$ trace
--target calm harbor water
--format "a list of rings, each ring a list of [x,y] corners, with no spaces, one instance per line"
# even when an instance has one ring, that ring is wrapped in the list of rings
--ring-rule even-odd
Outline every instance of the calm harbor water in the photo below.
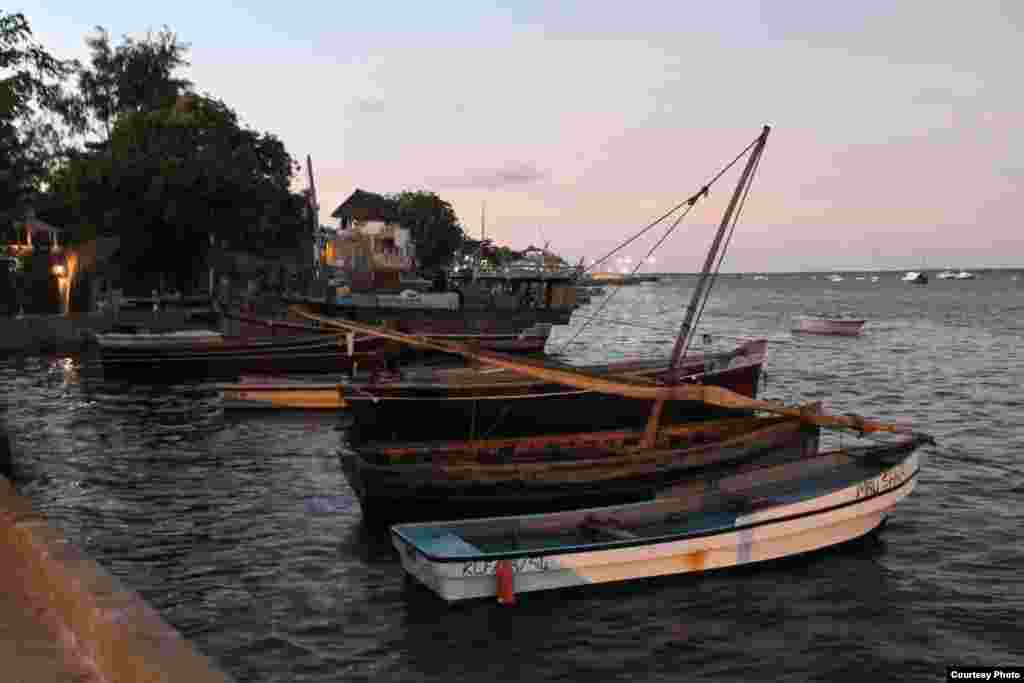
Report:
[[[524,595],[513,610],[486,600],[450,606],[405,577],[388,540],[366,533],[337,461],[345,436],[345,417],[329,413],[225,414],[211,391],[106,385],[93,378],[78,359],[29,357],[0,361],[0,377],[20,487],[53,521],[239,681],[746,680],[943,680],[947,663],[1023,664],[1024,645],[1019,625],[1024,614],[1024,483],[1021,476],[1024,402],[1024,274],[994,270],[972,281],[936,281],[924,286],[899,283],[899,274],[851,274],[837,284],[809,274],[719,279],[700,326],[714,348],[762,336],[771,341],[765,396],[792,403],[822,400],[830,410],[912,422],[939,441],[927,450],[918,489],[899,507],[881,537],[751,568]],[[576,311],[572,327],[557,329],[547,347],[574,363],[668,355],[693,279],[622,288],[591,325],[566,346],[582,321],[600,308],[605,296]],[[842,311],[861,315],[870,321],[857,339],[791,334],[793,315]]]

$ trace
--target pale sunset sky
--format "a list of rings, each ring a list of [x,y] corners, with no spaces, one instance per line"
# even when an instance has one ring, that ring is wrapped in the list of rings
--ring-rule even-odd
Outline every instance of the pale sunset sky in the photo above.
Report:
[[[1024,1],[698,2],[456,2],[302,3],[175,0],[171,3],[47,0],[8,7],[27,15],[37,40],[58,57],[88,59],[83,37],[100,24],[116,39],[167,26],[189,45],[192,66],[180,73],[236,110],[248,126],[278,135],[298,161],[312,154],[323,223],[336,224],[329,214],[357,187],[378,193],[430,189],[452,204],[468,233],[479,238],[482,203],[486,202],[487,236],[517,249],[549,241],[552,250],[572,260],[595,258],[695,191],[768,124],[774,127],[754,186],[722,270],[729,271],[1024,267],[1024,91],[1019,73],[1024,60]],[[651,271],[698,271],[737,175],[729,174],[658,252]],[[657,238],[653,235],[625,253],[639,261]]]

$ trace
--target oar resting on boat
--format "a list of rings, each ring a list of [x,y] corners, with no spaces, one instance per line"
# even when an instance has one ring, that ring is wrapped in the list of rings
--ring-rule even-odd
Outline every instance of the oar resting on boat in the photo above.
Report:
[[[481,350],[465,344],[438,341],[350,321],[332,319],[319,316],[299,307],[292,307],[296,313],[311,320],[355,332],[373,335],[419,347],[428,348],[462,356],[475,361],[507,369],[540,379],[578,388],[633,398],[659,401],[676,400],[697,401],[725,408],[757,410],[798,418],[807,423],[828,428],[850,429],[859,433],[886,432],[921,436],[932,442],[931,437],[917,433],[911,427],[869,419],[858,415],[831,415],[804,408],[794,407],[775,402],[753,399],[720,387],[694,384],[680,384],[666,385],[637,377],[612,379],[562,367],[557,367],[539,360],[515,358],[506,354]]]

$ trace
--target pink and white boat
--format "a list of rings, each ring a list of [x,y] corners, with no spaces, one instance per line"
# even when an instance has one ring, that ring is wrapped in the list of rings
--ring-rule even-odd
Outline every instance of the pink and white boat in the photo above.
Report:
[[[804,333],[836,335],[853,336],[859,335],[866,321],[862,319],[827,316],[816,316],[814,317],[804,317],[796,319],[793,331]]]

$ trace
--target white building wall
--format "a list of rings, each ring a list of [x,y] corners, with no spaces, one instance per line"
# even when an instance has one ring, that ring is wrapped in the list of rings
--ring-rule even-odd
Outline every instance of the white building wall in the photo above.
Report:
[[[398,253],[402,260],[403,267],[410,267],[415,255],[415,248],[409,229],[401,227],[394,223],[376,220],[352,220],[348,229],[338,228],[336,239],[337,248],[336,252],[337,256],[336,265],[340,267],[347,267],[351,266],[342,255],[341,241],[350,235],[357,233],[373,238],[386,234],[393,237]]]

